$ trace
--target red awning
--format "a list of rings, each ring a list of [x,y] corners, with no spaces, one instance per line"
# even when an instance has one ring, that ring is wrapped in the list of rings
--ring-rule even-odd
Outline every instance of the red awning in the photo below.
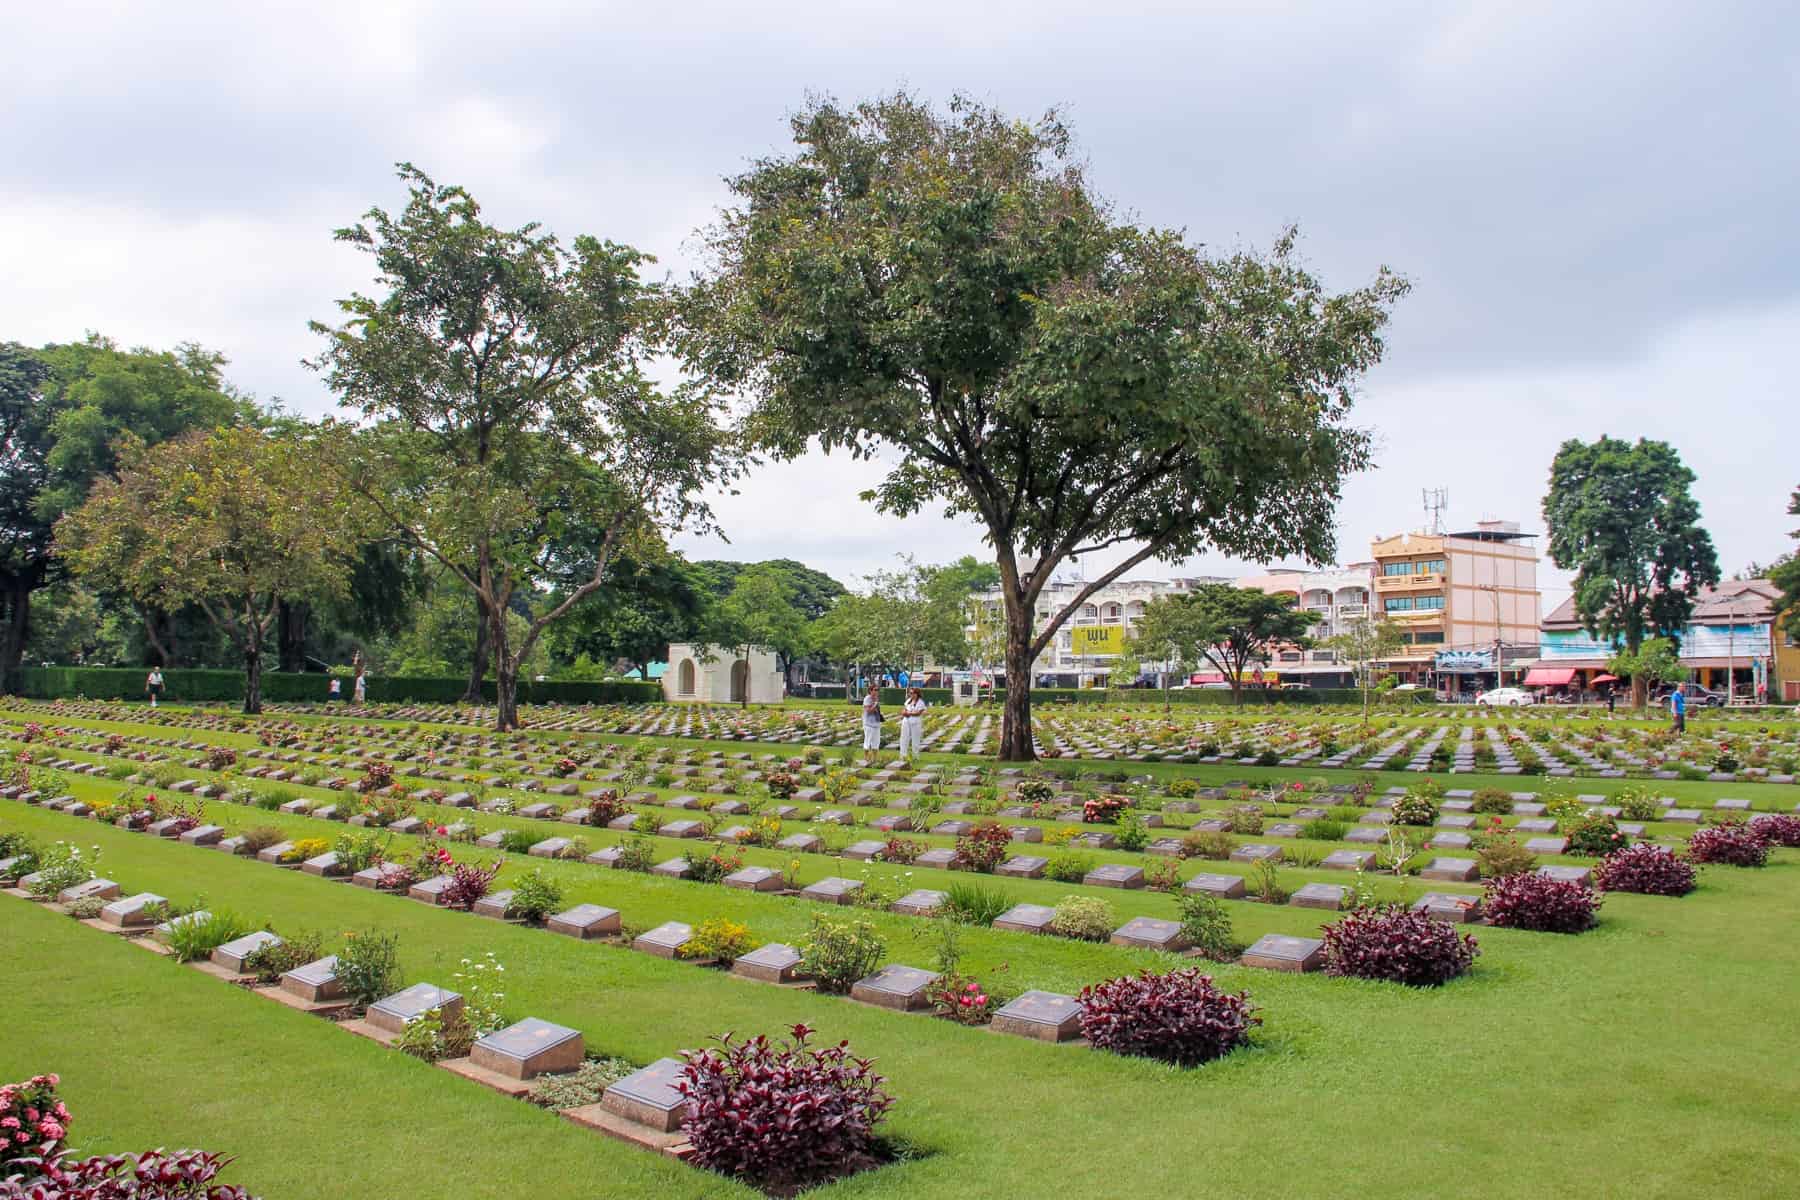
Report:
[[[1572,682],[1577,672],[1572,668],[1540,668],[1532,668],[1527,674],[1523,682],[1525,686],[1566,686]]]

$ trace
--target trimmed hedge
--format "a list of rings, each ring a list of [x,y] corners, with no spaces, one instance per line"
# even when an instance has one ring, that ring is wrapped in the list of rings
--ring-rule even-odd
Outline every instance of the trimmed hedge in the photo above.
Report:
[[[1096,689],[1033,689],[1031,696],[1033,705],[1048,703],[1161,705],[1165,696],[1160,689]],[[1265,690],[1246,687],[1243,693],[1243,705],[1274,704],[1279,705],[1362,704],[1362,693],[1356,689],[1321,689]],[[1169,691],[1168,698],[1173,704],[1233,706],[1234,700],[1229,688],[1189,688]],[[1412,703],[1423,704],[1435,703],[1435,692],[1420,691],[1406,694]],[[1394,697],[1373,692],[1371,699],[1376,705]],[[1004,697],[1006,689],[1000,688],[996,694],[999,699]]]
[[[1164,695],[1159,689],[1037,688],[1030,693],[1033,705],[1069,703],[1079,705],[1162,705]],[[1295,705],[1362,704],[1362,693],[1355,689],[1262,690],[1247,687],[1242,695],[1245,708],[1259,704]],[[1168,692],[1169,701],[1178,705],[1233,706],[1233,698],[1228,688],[1187,688]],[[948,705],[954,702],[951,689],[925,688],[921,693],[929,705]],[[1404,694],[1403,704],[1435,704],[1436,694],[1428,690]],[[904,699],[903,689],[883,688],[879,696],[884,705],[899,705]],[[991,694],[996,704],[1004,700],[1006,688],[990,691],[984,688],[980,694],[984,703]],[[1399,697],[1377,692],[1370,697],[1376,705]],[[860,704],[861,693],[845,697],[849,703]]]
[[[22,694],[32,698],[143,699],[147,668],[99,668],[47,667],[24,669],[21,673]],[[661,684],[631,681],[519,680],[518,702],[574,704],[639,703],[662,700]],[[206,669],[164,669],[165,698],[173,702],[242,702],[245,676],[239,671]],[[366,677],[367,695],[370,702],[453,703],[462,698],[467,682],[464,678],[370,676]],[[301,674],[266,671],[262,677],[262,695],[267,702],[318,702],[326,700],[329,675],[322,673]],[[489,679],[483,686],[484,699],[495,698],[495,683]],[[344,699],[350,698],[351,681],[341,675]]]

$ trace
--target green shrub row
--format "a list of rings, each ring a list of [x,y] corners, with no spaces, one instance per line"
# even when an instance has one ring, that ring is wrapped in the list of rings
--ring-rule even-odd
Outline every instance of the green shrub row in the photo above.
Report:
[[[32,698],[143,699],[147,669],[47,667],[24,669],[21,673],[21,694]],[[520,680],[517,695],[520,703],[638,703],[662,699],[660,684],[631,681]],[[244,674],[237,671],[202,669],[165,669],[165,698],[175,702],[239,702],[244,696]],[[372,675],[367,678],[366,695],[371,702],[418,703],[453,703],[463,698],[467,679],[443,677],[395,677]],[[328,674],[270,672],[262,674],[263,699],[272,702],[315,702],[327,699]],[[482,688],[485,699],[495,699],[495,684],[487,680]],[[351,685],[347,678],[342,684],[345,700],[349,697]]]

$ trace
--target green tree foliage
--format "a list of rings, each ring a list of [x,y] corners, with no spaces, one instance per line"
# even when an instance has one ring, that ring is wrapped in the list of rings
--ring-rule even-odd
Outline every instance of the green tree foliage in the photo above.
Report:
[[[1166,710],[1169,706],[1168,690],[1171,676],[1187,674],[1202,662],[1219,635],[1208,610],[1191,602],[1191,597],[1185,594],[1156,596],[1145,603],[1144,611],[1126,641],[1124,650],[1113,665],[1115,679],[1124,676],[1134,679],[1145,666],[1157,666]]]
[[[1331,296],[1298,260],[1288,234],[1267,254],[1210,255],[1175,232],[1131,225],[1091,192],[1059,115],[1029,124],[960,97],[944,112],[902,93],[850,108],[815,99],[792,119],[795,153],[763,159],[729,182],[737,202],[708,233],[711,265],[685,297],[682,347],[690,364],[750,400],[746,429],[772,454],[797,455],[811,442],[895,464],[869,496],[884,511],[908,515],[931,505],[978,519],[993,547],[1006,609],[1008,690],[1000,757],[1030,759],[1029,666],[1088,596],[1148,559],[1178,560],[1209,548],[1249,559],[1298,554],[1322,562],[1334,553],[1333,514],[1344,476],[1368,462],[1368,437],[1348,424],[1354,383],[1381,355],[1380,331],[1405,282],[1385,272],[1362,290]],[[1118,545],[1134,547],[1034,630],[1036,602],[1058,566],[1071,556]]]
[[[263,649],[282,598],[319,599],[344,596],[357,544],[356,516],[330,473],[320,470],[315,448],[290,435],[275,436],[245,425],[188,433],[153,447],[127,441],[116,477],[99,480],[83,504],[58,522],[56,543],[80,578],[167,610],[192,602],[238,647],[246,671],[245,712],[259,713]]]
[[[1775,607],[1781,615],[1782,627],[1790,636],[1800,636],[1800,554],[1790,553],[1778,561],[1768,572],[1769,579],[1782,590],[1782,595]],[[1800,516],[1800,487],[1795,488],[1787,508],[1788,514]],[[1790,536],[1800,541],[1800,529],[1795,529]]]
[[[622,550],[601,588],[584,599],[550,635],[552,656],[558,663],[569,663],[583,655],[602,665],[625,659],[647,679],[649,663],[666,659],[670,643],[703,642],[713,602],[707,579],[698,568],[674,554],[644,555]]]
[[[1617,650],[1608,660],[1607,670],[1614,675],[1633,680],[1634,689],[1641,685],[1647,689],[1651,686],[1679,682],[1688,678],[1688,671],[1681,666],[1676,641],[1664,638],[1652,638],[1644,643],[1635,653],[1624,649]]]
[[[645,256],[632,248],[582,235],[567,248],[533,224],[508,231],[486,223],[472,196],[402,164],[410,201],[397,217],[378,208],[335,236],[374,257],[383,294],[344,299],[342,326],[313,323],[328,345],[313,363],[347,406],[375,424],[351,437],[340,431],[336,468],[398,536],[455,575],[478,599],[494,664],[497,728],[517,728],[516,678],[545,630],[603,585],[617,551],[657,541],[665,531],[711,526],[702,492],[738,470],[717,422],[719,403],[707,391],[685,387],[664,395],[638,372],[658,294],[638,278]],[[517,637],[505,616],[522,597],[532,613]]]
[[[724,560],[701,560],[692,564],[703,573],[715,598],[722,600],[732,591],[740,574],[752,568],[763,568],[781,577],[791,594],[792,602],[808,621],[815,620],[831,607],[833,602],[848,591],[843,584],[829,575],[791,559],[773,559],[754,563]]]
[[[1402,633],[1396,624],[1384,619],[1360,618],[1349,621],[1338,634],[1324,640],[1323,646],[1334,652],[1338,660],[1352,668],[1362,693],[1364,726],[1368,725],[1371,691],[1375,684],[1375,665],[1396,653],[1403,644]]]
[[[17,672],[28,633],[33,592],[57,579],[59,565],[52,552],[55,521],[84,500],[94,481],[114,469],[116,444],[127,433],[150,445],[194,428],[208,429],[250,418],[253,406],[230,390],[221,377],[224,357],[189,344],[173,352],[125,351],[98,335],[83,342],[32,350],[13,343],[0,344],[0,601],[4,606],[4,627],[0,634],[0,691],[16,691]]]
[[[807,621],[796,603],[796,594],[787,574],[769,566],[755,565],[738,573],[729,593],[713,607],[705,642],[733,648],[741,653],[752,647],[765,647],[774,651],[783,674],[806,645]],[[747,690],[743,702],[749,703]]]
[[[1575,611],[1590,634],[1618,642],[1634,657],[1649,637],[1677,638],[1690,615],[1698,592],[1721,578],[1712,538],[1699,523],[1700,509],[1689,488],[1695,477],[1668,443],[1640,439],[1634,444],[1604,436],[1591,444],[1572,439],[1563,444],[1554,459],[1543,509],[1549,532],[1549,556],[1558,568],[1577,572],[1572,586]],[[1633,704],[1640,708],[1647,701],[1644,680],[1633,676]]]
[[[1244,674],[1256,665],[1269,663],[1274,648],[1282,644],[1308,645],[1307,631],[1318,618],[1316,614],[1296,608],[1288,598],[1229,584],[1203,584],[1180,598],[1195,609],[1195,624],[1210,628],[1214,637],[1202,650],[1202,656],[1225,676],[1236,702],[1241,703]]]

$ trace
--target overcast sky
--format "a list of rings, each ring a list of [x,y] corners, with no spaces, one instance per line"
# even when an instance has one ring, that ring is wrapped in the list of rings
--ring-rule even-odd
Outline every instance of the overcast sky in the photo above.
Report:
[[[785,115],[813,90],[852,100],[904,86],[938,99],[960,89],[1026,118],[1058,104],[1075,126],[1096,187],[1123,208],[1213,245],[1267,244],[1284,224],[1300,225],[1308,258],[1333,286],[1354,287],[1386,263],[1415,282],[1393,321],[1387,361],[1367,379],[1357,419],[1378,432],[1379,467],[1351,482],[1341,512],[1340,558],[1365,556],[1369,539],[1421,525],[1420,489],[1448,487],[1452,525],[1496,515],[1537,531],[1550,458],[1565,437],[1669,439],[1699,476],[1697,492],[1727,573],[1790,548],[1785,500],[1799,478],[1800,410],[1791,380],[1800,319],[1796,221],[1800,15],[1786,4],[1122,3],[696,4],[382,4],[317,0],[309,4],[15,5],[1,43],[0,339],[42,344],[100,331],[132,345],[198,341],[225,353],[238,386],[311,414],[334,402],[299,360],[317,349],[304,324],[366,281],[367,260],[328,236],[372,205],[399,208],[398,159],[469,188],[500,225],[537,220],[566,238],[585,232],[641,246],[677,279],[690,265],[691,235],[725,200],[721,177],[786,144]],[[929,515],[902,522],[877,516],[855,497],[872,479],[867,466],[817,457],[763,470],[718,507],[732,545],[684,543],[695,557],[796,557],[848,580],[907,551],[928,562],[984,550],[976,532]],[[1136,574],[1234,570],[1237,564],[1203,560]]]

